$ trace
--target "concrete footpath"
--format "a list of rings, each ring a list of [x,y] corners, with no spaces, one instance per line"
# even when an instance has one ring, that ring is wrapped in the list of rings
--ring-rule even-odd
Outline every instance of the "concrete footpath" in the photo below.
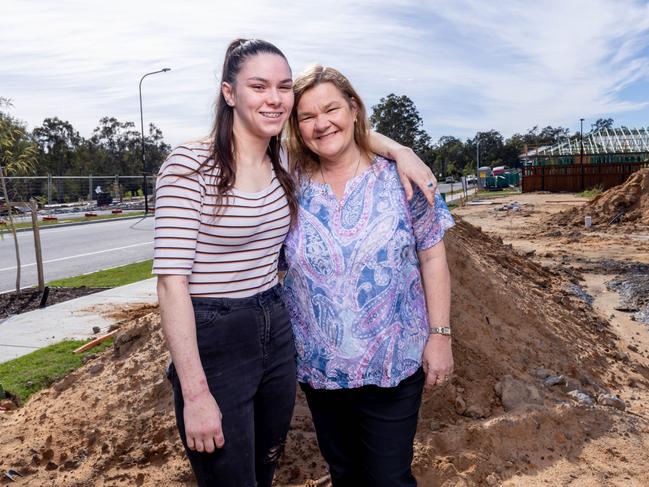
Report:
[[[0,363],[25,355],[39,348],[68,339],[87,339],[99,335],[93,333],[93,327],[100,327],[100,334],[104,334],[113,322],[106,315],[122,307],[142,303],[157,304],[156,285],[157,277],[96,293],[49,306],[44,309],[36,310],[16,315],[0,322]]]

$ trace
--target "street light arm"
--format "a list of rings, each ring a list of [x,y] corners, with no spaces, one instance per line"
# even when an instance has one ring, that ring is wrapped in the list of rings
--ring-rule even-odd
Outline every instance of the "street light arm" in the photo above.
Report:
[[[170,68],[163,68],[163,69],[147,73],[142,76],[139,83],[139,101],[140,105],[141,127],[141,152],[143,175],[143,190],[145,202],[145,214],[149,213],[148,212],[148,199],[146,183],[146,175],[145,152],[145,139],[143,121],[142,89],[142,83],[144,79],[148,76],[155,74],[167,72],[171,70]]]

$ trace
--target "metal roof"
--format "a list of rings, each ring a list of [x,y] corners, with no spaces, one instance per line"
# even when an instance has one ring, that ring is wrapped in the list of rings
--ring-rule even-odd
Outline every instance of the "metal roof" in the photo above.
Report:
[[[621,127],[622,128],[601,129],[583,135],[583,154],[588,155],[611,154],[624,154],[645,153],[649,152],[649,132],[648,128],[632,129]],[[580,136],[568,138],[550,146],[542,146],[527,152],[521,157],[542,157],[580,155],[581,151]]]

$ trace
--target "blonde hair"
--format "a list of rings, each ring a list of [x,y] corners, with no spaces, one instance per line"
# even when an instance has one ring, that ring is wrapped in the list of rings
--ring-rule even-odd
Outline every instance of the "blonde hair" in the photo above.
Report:
[[[357,109],[356,123],[354,125],[354,140],[363,154],[371,158],[372,152],[370,148],[369,127],[369,121],[367,117],[366,109],[360,97],[347,78],[334,68],[314,65],[303,72],[296,78],[293,85],[294,97],[294,105],[289,119],[287,147],[289,151],[291,172],[298,174],[308,174],[319,168],[320,164],[319,157],[307,147],[302,138],[299,127],[297,108],[301,98],[306,92],[322,83],[332,83],[348,102],[349,106]]]

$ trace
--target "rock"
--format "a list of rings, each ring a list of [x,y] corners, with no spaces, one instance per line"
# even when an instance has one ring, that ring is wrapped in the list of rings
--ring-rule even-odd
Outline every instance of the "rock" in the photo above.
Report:
[[[46,463],[45,469],[49,471],[58,469],[58,465],[55,463],[51,461],[48,461],[47,465]]]
[[[620,351],[616,351],[613,355],[613,357],[617,360],[625,362],[628,362],[629,360],[629,354],[625,352]]]
[[[458,395],[455,400],[455,405],[454,403],[456,413],[460,415],[461,415],[465,412],[466,408],[466,404],[463,398],[459,395]]]
[[[549,387],[565,383],[565,379],[563,375],[552,375],[547,377],[546,377],[543,382],[543,386]]]
[[[638,350],[637,346],[633,345],[628,345],[627,348],[632,351],[637,353],[638,351]]]
[[[612,407],[625,412],[626,406],[625,402],[615,395],[607,394],[600,394],[597,399],[597,402],[602,405]]]
[[[466,408],[462,414],[464,416],[469,417],[473,419],[478,419],[485,418],[490,416],[490,408],[484,408],[477,404],[469,404]]]
[[[96,364],[90,367],[89,372],[92,375],[96,375],[100,373],[104,369],[104,365],[100,363],[101,364]]]
[[[541,379],[544,379],[548,377],[548,376],[555,375],[555,372],[549,369],[545,368],[536,368],[530,370],[530,374]]]
[[[100,333],[101,329],[99,326],[93,326],[92,329],[93,334],[97,334]]]
[[[0,408],[6,411],[9,411],[17,409],[16,405],[12,400],[8,399],[3,399],[5,400],[0,400]]]
[[[568,392],[568,396],[569,396],[578,402],[582,404],[590,406],[594,405],[593,399],[587,394],[582,391],[578,390],[575,390]]]
[[[429,426],[430,430],[434,432],[439,431],[441,427],[440,423],[434,420],[431,420],[429,424]]]
[[[510,411],[522,405],[531,404],[542,404],[542,398],[537,388],[533,385],[506,375],[500,381],[495,384],[494,388],[496,393],[500,398],[505,411]]]
[[[499,478],[493,473],[492,473],[487,476],[485,480],[487,484],[491,487],[497,486],[501,483],[500,482]]]
[[[570,377],[566,377],[564,382],[563,387],[564,392],[570,392],[574,390],[578,390],[581,386],[581,382],[576,379]]]

